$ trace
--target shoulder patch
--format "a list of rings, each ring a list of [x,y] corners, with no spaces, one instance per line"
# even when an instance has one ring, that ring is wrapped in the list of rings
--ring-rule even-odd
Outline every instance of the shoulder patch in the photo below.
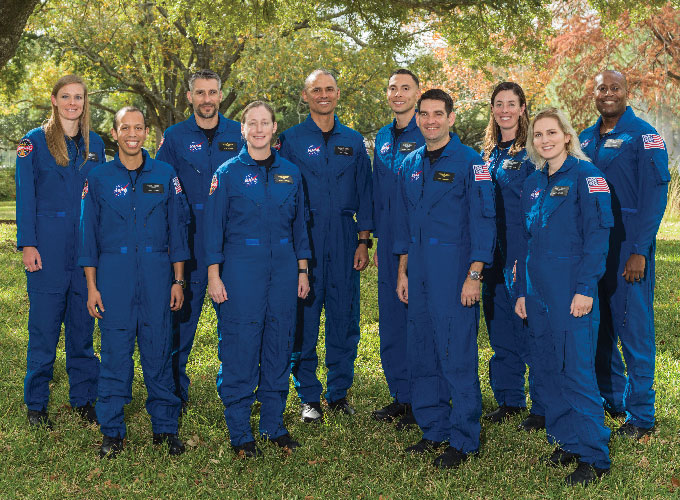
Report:
[[[282,144],[281,137],[278,137],[274,145],[272,146],[276,151],[280,151]]]
[[[218,186],[218,179],[217,174],[214,174],[212,178],[211,184],[210,187],[209,195],[212,195],[217,188]]]
[[[159,151],[160,149],[163,145],[164,144],[165,136],[163,135],[159,144],[158,149]]]
[[[474,177],[474,181],[482,181],[486,180],[491,181],[491,176],[489,170],[488,165],[473,165]]]
[[[582,148],[586,148],[590,143],[593,140],[590,138],[588,139],[587,139],[580,143]]]
[[[85,181],[81,197],[81,199],[85,199],[86,196],[88,192],[88,180],[85,180]]]
[[[32,152],[33,148],[33,145],[29,138],[24,138],[18,143],[17,148],[17,156],[21,158],[28,156]]]
[[[603,177],[586,177],[586,181],[588,188],[589,193],[599,192],[603,192],[610,193],[610,190],[606,181]]]
[[[175,194],[183,193],[182,192],[182,188],[179,180],[177,176],[175,176],[172,180],[175,190]]]
[[[656,134],[645,134],[640,137],[642,137],[643,145],[644,149],[661,149],[665,150],[665,144],[663,139],[660,135]]]

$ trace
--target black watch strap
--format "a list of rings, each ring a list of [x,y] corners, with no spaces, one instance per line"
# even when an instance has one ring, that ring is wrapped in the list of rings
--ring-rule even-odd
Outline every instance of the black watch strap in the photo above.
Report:
[[[358,244],[365,244],[369,250],[373,245],[373,240],[369,238],[367,239],[360,239],[362,238],[358,239]]]
[[[309,275],[309,269],[307,268],[298,268],[298,274],[305,274]]]
[[[180,285],[184,290],[186,287],[186,280],[181,280],[173,279],[172,283],[173,285],[175,284]]]

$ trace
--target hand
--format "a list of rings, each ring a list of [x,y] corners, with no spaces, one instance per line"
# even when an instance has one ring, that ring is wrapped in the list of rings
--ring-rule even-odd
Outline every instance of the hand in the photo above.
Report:
[[[638,254],[631,254],[627,261],[625,265],[624,271],[622,275],[628,283],[633,283],[640,280],[644,277],[644,273],[646,264],[646,260],[645,256]]]
[[[378,257],[377,248],[377,244],[376,242],[376,247],[373,256],[373,262],[376,268],[378,268]]]
[[[461,297],[461,302],[463,306],[469,307],[473,306],[480,300],[481,280],[473,280],[468,277],[465,281],[462,288]]]
[[[224,301],[228,300],[226,289],[221,279],[219,278],[209,278],[208,283],[208,292],[212,300],[219,304],[224,302]]]
[[[183,290],[181,285],[177,284],[172,284],[171,290],[170,307],[172,311],[176,311],[180,310],[183,304],[184,298]]]
[[[516,302],[515,307],[515,312],[522,320],[527,319],[525,297],[519,297]]]
[[[408,305],[408,278],[406,274],[400,273],[398,276],[396,292],[400,301]]]
[[[359,244],[356,249],[354,259],[354,263],[353,268],[358,271],[363,271],[367,267],[369,263],[368,252],[367,246],[364,244]]]
[[[570,308],[570,312],[573,316],[578,318],[587,315],[592,309],[593,302],[593,298],[576,293],[573,298],[571,304]]]
[[[23,264],[25,268],[28,272],[34,272],[42,269],[41,257],[36,247],[30,246],[24,246],[22,252],[22,256]]]
[[[95,289],[96,290],[88,290],[87,308],[90,316],[94,318],[102,319],[103,317],[100,312],[100,311],[104,312],[105,310],[102,300],[101,295],[99,291]]]
[[[308,274],[304,273],[298,273],[298,297],[301,299],[306,299],[309,293],[310,289]]]

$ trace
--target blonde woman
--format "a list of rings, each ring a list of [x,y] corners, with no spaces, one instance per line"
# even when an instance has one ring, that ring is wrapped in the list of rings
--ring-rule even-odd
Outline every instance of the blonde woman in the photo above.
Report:
[[[524,183],[521,199],[521,210],[527,242],[527,254],[518,267],[519,296],[514,310],[521,318],[528,320],[533,367],[536,372],[535,383],[544,400],[546,429],[549,441],[558,445],[551,456],[544,459],[549,465],[561,466],[578,461],[577,469],[566,477],[567,484],[588,484],[610,471],[608,443],[610,431],[604,424],[604,412],[595,376],[594,359],[599,321],[598,282],[604,272],[609,240],[609,229],[613,224],[608,185],[602,174],[581,151],[577,135],[562,112],[553,107],[537,113],[529,128],[527,149],[538,169]]]
[[[47,413],[49,389],[62,322],[65,329],[66,369],[69,377],[71,406],[90,422],[97,422],[94,407],[97,391],[99,362],[93,351],[92,335],[95,321],[89,316],[86,305],[87,293],[85,278],[77,263],[77,239],[81,196],[87,174],[93,167],[105,160],[104,145],[100,137],[89,129],[89,109],[86,83],[77,75],[67,75],[56,81],[51,94],[52,114],[42,127],[31,130],[20,140],[17,150],[16,183],[17,247],[22,251],[30,305],[28,324],[29,336],[24,394],[30,425],[52,426]]]

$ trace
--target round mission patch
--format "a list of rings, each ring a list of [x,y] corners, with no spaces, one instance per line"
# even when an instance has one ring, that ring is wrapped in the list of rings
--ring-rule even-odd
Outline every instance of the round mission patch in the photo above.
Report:
[[[19,143],[17,147],[17,156],[21,158],[28,156],[32,152],[33,148],[32,142],[28,139],[24,137]]]

